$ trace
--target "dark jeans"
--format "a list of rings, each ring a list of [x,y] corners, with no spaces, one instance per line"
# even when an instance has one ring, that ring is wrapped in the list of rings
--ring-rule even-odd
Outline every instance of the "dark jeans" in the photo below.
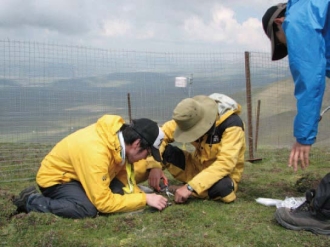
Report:
[[[48,188],[40,188],[42,194],[31,195],[28,200],[27,205],[27,212],[33,211],[37,212],[50,213],[66,218],[72,218],[76,219],[90,217],[95,217],[98,212],[95,206],[91,202],[88,198],[80,182],[76,181],[73,181],[66,183],[52,186]],[[110,183],[110,188],[113,189],[113,193],[124,194],[122,189],[123,185],[119,180],[115,179]]]

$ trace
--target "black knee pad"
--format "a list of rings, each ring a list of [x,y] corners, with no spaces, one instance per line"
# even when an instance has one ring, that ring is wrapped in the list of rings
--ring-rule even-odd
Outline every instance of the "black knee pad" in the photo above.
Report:
[[[218,197],[225,197],[234,191],[234,183],[230,177],[228,176],[226,176],[214,184],[208,191],[208,195],[210,198],[211,199]]]
[[[184,152],[179,148],[175,146],[173,146],[169,144],[170,145],[167,145],[163,154],[163,160],[164,164],[170,163],[178,167],[183,170],[185,169],[185,159]]]

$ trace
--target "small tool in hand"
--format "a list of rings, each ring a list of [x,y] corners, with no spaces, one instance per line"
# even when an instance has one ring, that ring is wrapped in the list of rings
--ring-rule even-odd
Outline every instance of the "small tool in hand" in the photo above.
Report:
[[[168,183],[168,181],[166,177],[162,177],[164,185],[165,185],[165,192],[169,199],[172,197],[170,196],[174,196],[174,194],[170,192],[168,186],[169,188]]]

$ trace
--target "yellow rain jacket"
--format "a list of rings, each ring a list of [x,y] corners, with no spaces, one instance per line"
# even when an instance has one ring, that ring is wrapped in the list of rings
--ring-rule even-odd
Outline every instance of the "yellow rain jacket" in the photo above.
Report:
[[[217,129],[222,129],[218,127],[222,124],[226,125],[221,136],[217,135],[213,136],[212,144],[209,143],[207,134],[199,139],[201,140],[190,143],[196,148],[193,153],[184,151],[185,155],[186,165],[184,171],[171,164],[167,168],[174,177],[179,180],[188,183],[194,190],[199,197],[203,198],[207,197],[207,190],[218,181],[227,175],[232,178],[235,184],[235,192],[237,189],[237,184],[241,179],[244,166],[244,155],[246,147],[244,128],[243,123],[238,116],[229,119],[230,116],[234,114],[239,114],[241,110],[241,106],[237,103],[237,109],[232,109],[225,112],[216,122]],[[165,123],[162,128],[165,134],[165,137],[162,144],[162,150],[169,143],[174,142],[173,136],[176,126],[175,120],[172,120]],[[230,120],[225,123],[226,119]]]
[[[239,115],[241,111],[241,107],[238,103],[236,108],[228,110],[217,119],[216,126],[219,127],[223,122],[226,127],[223,132],[222,136],[214,137],[220,139],[220,142],[216,140],[211,144],[207,143],[207,135],[203,136],[199,142],[196,141],[191,143],[196,149],[193,153],[184,150],[186,165],[184,171],[177,167],[171,164],[166,167],[170,172],[174,178],[187,183],[194,189],[198,197],[203,198],[208,197],[207,190],[218,181],[227,175],[232,178],[235,184],[235,191],[237,191],[237,185],[241,179],[244,167],[244,154],[246,149],[244,128],[242,120],[236,117],[236,122],[227,118],[234,114]],[[142,160],[135,164],[134,168],[137,175],[137,181],[141,182],[148,177],[147,169],[162,167],[159,163],[149,158],[152,160]],[[163,152],[167,144],[175,141],[173,137],[176,126],[175,120],[170,120],[162,126],[165,136],[160,149]],[[228,119],[230,123],[224,123]]]
[[[117,133],[124,123],[124,121],[120,116],[110,115],[103,115],[96,123],[75,132],[65,138],[58,143],[43,160],[39,169],[36,180],[39,186],[46,188],[54,185],[68,182],[72,180],[80,181],[88,197],[98,211],[103,213],[124,212],[136,210],[143,208],[146,204],[146,195],[140,191],[135,184],[133,193],[121,195],[112,193],[109,187],[110,183],[116,176],[123,184],[127,185],[127,174],[125,164],[122,165],[122,159],[120,154],[121,148]]]

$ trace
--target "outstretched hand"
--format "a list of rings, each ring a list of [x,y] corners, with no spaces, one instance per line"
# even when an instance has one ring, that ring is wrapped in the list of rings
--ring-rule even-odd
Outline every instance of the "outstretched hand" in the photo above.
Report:
[[[293,168],[295,172],[298,170],[298,164],[300,163],[301,168],[303,169],[309,166],[309,154],[311,149],[311,145],[304,145],[297,142],[295,142],[291,150],[290,156],[289,158],[289,162],[288,166]]]
[[[175,202],[178,203],[182,203],[186,202],[188,198],[189,198],[192,193],[192,192],[187,189],[187,185],[183,185],[185,186],[182,186],[176,190],[175,195]]]
[[[168,199],[160,195],[158,195],[154,193],[150,194],[146,194],[147,204],[152,207],[157,208],[155,209],[161,210],[165,209],[167,207],[167,203]]]

